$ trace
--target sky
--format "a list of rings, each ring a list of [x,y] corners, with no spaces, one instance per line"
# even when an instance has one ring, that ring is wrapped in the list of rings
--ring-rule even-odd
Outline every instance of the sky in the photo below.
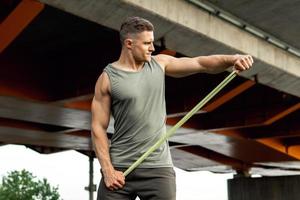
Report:
[[[22,145],[5,145],[0,147],[0,181],[9,171],[26,169],[39,179],[46,178],[51,185],[52,186],[58,186],[61,198],[65,200],[88,200],[88,192],[84,190],[84,187],[88,185],[89,169],[89,164],[88,157],[82,154],[72,150],[49,154],[41,154]],[[206,171],[198,172],[187,172],[177,168],[175,168],[177,185],[177,200],[227,200],[227,179],[232,178],[232,174],[214,174]],[[100,174],[100,166],[96,158],[94,161],[94,183],[98,185],[101,177]]]

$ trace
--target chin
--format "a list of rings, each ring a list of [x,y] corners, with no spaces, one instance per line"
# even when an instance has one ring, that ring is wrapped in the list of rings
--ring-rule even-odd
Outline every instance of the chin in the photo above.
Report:
[[[151,56],[146,56],[145,59],[145,61],[150,62],[151,60]]]

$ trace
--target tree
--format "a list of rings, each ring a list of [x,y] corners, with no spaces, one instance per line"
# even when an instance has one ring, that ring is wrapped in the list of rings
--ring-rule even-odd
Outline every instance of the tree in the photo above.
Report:
[[[3,177],[2,182],[0,185],[0,200],[59,200],[60,196],[58,192],[58,187],[51,187],[47,180],[45,178],[42,180],[34,180],[37,178],[29,172],[23,169],[22,171],[15,171],[9,172],[7,176]]]

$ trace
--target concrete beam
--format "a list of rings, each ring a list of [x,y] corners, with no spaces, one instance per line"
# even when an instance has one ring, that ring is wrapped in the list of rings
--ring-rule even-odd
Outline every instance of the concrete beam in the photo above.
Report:
[[[170,138],[169,141],[172,142],[186,144],[192,146],[199,146],[206,149],[210,150],[222,155],[242,161],[246,163],[269,162],[277,162],[296,161],[297,159],[283,152],[278,151],[271,147],[269,147],[256,141],[220,135],[208,132],[198,131],[187,133],[177,133]]]
[[[0,141],[4,143],[10,144],[15,144],[36,145],[46,147],[51,147],[67,149],[82,150],[88,151],[92,150],[92,142],[90,137],[85,137],[66,134],[56,133],[52,133],[44,131],[30,130],[0,126]]]
[[[78,0],[76,4],[73,2],[65,0],[40,0],[43,2],[52,6],[113,29],[118,30],[122,21],[128,16],[141,16],[150,20],[156,28],[155,33],[157,39],[164,37],[168,48],[184,54],[188,56],[205,55],[211,54],[246,53],[255,56],[255,67],[241,75],[247,78],[251,78],[256,75],[258,82],[264,84],[281,91],[300,97],[300,59],[289,53],[228,23],[202,10],[185,0],[174,0],[170,1],[164,0],[154,0],[150,1],[144,0],[125,0],[121,1],[117,0],[104,1],[90,0]]]

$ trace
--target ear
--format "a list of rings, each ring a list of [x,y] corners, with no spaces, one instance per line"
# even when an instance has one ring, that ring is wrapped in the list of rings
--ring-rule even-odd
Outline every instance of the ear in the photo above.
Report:
[[[132,49],[133,41],[134,40],[128,38],[124,40],[124,44],[126,48],[131,49]]]

